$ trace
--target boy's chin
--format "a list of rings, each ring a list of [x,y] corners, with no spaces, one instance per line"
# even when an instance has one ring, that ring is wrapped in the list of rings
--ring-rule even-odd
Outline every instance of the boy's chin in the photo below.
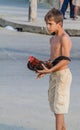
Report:
[[[47,32],[51,35],[55,35],[56,34],[55,30],[54,32],[50,31]]]
[[[51,35],[55,35],[57,33],[53,32],[52,31]]]

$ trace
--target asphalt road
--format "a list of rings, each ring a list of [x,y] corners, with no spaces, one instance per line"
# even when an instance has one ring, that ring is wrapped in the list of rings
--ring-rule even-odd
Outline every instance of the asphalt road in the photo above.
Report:
[[[24,32],[24,33],[21,32],[11,31],[4,29],[0,29],[0,130],[53,130],[55,127],[55,123],[53,113],[51,113],[49,106],[47,94],[48,86],[48,79],[49,77],[47,76],[42,79],[38,80],[36,78],[36,74],[28,70],[26,66],[27,60],[29,55],[33,55],[41,59],[45,59],[49,58],[49,40],[50,36],[35,34],[28,33]],[[71,53],[72,63],[71,61],[70,66],[73,76],[73,80],[71,90],[71,100],[69,114],[65,116],[68,129],[71,130],[80,129],[80,103],[79,98],[80,100],[80,38],[78,37],[72,37],[73,47]]]
[[[28,7],[29,3],[29,0],[10,0],[4,1],[6,0],[0,0],[0,6],[8,6],[21,7]],[[50,6],[46,6],[46,5],[43,1],[43,3],[36,4],[38,5],[38,8],[43,8],[41,9],[50,8]]]
[[[44,77],[43,79],[39,80],[36,79],[36,74],[28,70],[26,66],[27,60],[29,55],[33,55],[39,57],[37,58],[45,59],[49,58],[49,40],[50,36],[35,34],[18,32],[14,31],[10,31],[6,29],[1,29],[0,27],[0,130],[53,130],[55,127],[55,123],[53,115],[50,110],[48,101],[47,97],[48,83],[48,76]],[[73,76],[73,78],[71,90],[71,100],[69,114],[65,116],[68,129],[69,130],[73,130],[80,129],[80,79],[80,38],[78,37],[72,37],[73,47],[71,52],[71,56],[72,62],[71,61],[70,66]],[[28,8],[28,4],[25,4],[27,0],[16,0],[14,1],[10,0],[4,1],[6,0],[0,0],[0,15],[5,15],[10,16],[16,12],[19,8],[17,7],[22,7],[21,12],[24,8],[24,14],[26,11],[26,5]],[[8,7],[12,9],[16,6],[14,13],[9,11]],[[19,16],[23,16],[23,12],[22,14],[18,12],[15,17]],[[41,16],[43,15],[42,13]]]
[[[29,0],[5,0],[7,1],[3,0],[0,0],[0,5],[7,5],[5,6],[9,5],[8,6],[10,5],[11,6],[24,7],[26,3],[27,5]]]

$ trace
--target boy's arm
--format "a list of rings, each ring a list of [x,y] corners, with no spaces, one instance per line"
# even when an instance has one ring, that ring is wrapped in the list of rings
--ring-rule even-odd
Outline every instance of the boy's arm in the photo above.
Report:
[[[69,62],[69,60],[61,60],[60,62],[50,69],[49,69],[46,67],[45,66],[43,63],[42,65],[44,69],[39,71],[38,69],[37,73],[38,71],[38,78],[40,74],[41,77],[42,74],[46,74],[60,70],[60,68],[68,64]]]

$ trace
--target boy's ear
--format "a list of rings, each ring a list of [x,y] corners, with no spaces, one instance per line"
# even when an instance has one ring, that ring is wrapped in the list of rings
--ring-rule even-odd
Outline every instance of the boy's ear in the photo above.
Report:
[[[59,22],[58,25],[62,27],[62,22]]]

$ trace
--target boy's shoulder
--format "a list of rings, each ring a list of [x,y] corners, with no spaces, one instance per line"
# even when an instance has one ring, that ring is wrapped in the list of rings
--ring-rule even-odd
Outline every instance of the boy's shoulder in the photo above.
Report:
[[[61,40],[59,41],[61,41],[61,45],[64,46],[72,47],[70,46],[72,46],[72,42],[70,36],[66,33],[61,36]]]
[[[65,42],[67,41],[71,41],[70,37],[66,32],[62,34],[60,38],[62,40],[60,41],[65,41]]]

